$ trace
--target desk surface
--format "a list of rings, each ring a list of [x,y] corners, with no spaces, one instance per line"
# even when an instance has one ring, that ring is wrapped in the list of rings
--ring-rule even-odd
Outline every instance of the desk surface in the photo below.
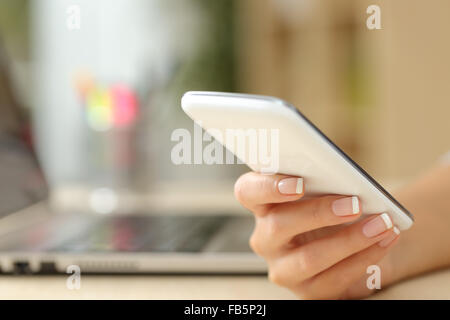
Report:
[[[294,295],[287,290],[271,284],[265,277],[259,276],[106,276],[82,276],[80,290],[69,290],[66,286],[66,276],[2,276],[0,278],[0,299],[295,299]],[[374,299],[450,299],[450,269],[429,274],[406,281],[385,289],[372,297]],[[14,219],[24,219],[17,214],[9,220],[3,219],[1,227],[5,228],[16,223]]]
[[[77,290],[70,290],[66,288],[66,276],[0,276],[0,299],[292,299],[296,298],[289,291],[271,284],[265,277],[259,276],[124,276],[81,276],[81,288]],[[450,269],[409,280],[388,288],[373,296],[372,299],[450,299]]]

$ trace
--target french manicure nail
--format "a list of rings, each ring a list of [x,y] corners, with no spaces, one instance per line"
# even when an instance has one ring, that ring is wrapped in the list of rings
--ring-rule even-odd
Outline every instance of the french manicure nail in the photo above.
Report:
[[[391,220],[388,214],[384,213],[367,222],[363,227],[363,233],[366,237],[370,238],[380,234],[386,230],[392,228],[393,225]]]
[[[345,216],[349,215],[358,214],[359,212],[359,202],[358,197],[354,196],[350,197],[348,197],[339,199],[334,201],[332,204],[332,210],[335,215],[340,216]]]
[[[278,188],[280,193],[285,194],[299,194],[303,193],[303,179],[301,178],[287,178],[280,180],[278,183]]]
[[[391,244],[393,240],[395,240],[400,233],[400,230],[396,227],[394,226],[393,228],[394,234],[392,234],[386,238],[382,240],[379,242],[379,246],[384,247],[385,247],[389,246],[390,242]]]

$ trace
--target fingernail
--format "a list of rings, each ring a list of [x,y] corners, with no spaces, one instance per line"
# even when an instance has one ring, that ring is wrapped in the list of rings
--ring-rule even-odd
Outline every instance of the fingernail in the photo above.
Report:
[[[301,178],[287,178],[280,180],[278,183],[278,188],[280,193],[285,194],[301,194],[303,191],[303,179]]]
[[[393,232],[394,230],[394,234],[392,234],[388,237],[379,242],[379,246],[384,247],[385,247],[389,246],[390,242],[391,244],[393,240],[395,240],[400,233],[400,230],[396,227],[394,225]]]
[[[334,201],[332,204],[332,210],[335,215],[340,216],[345,216],[359,213],[359,202],[358,197],[354,196],[350,197],[348,197],[339,199]]]
[[[363,227],[363,233],[366,237],[370,238],[382,233],[383,232],[388,229],[390,229],[393,225],[391,220],[388,214],[387,213],[383,213],[375,218],[370,220]]]

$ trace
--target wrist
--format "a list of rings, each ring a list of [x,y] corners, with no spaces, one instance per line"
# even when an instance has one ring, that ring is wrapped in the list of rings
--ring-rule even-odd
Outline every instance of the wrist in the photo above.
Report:
[[[408,208],[413,214],[415,218],[415,222],[411,229],[403,231],[399,243],[391,250],[393,281],[397,281],[422,273],[445,267],[450,265],[450,254],[448,250],[450,246],[450,235],[449,231],[450,221],[450,200],[448,197],[450,190],[450,172],[449,167],[440,167],[435,169],[412,184],[401,190],[396,194],[396,198]]]

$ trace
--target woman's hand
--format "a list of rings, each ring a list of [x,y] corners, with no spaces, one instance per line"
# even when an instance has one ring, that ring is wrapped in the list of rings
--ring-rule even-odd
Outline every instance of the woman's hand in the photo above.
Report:
[[[366,281],[369,276],[366,272],[368,266],[376,264],[381,268],[382,285],[389,283],[392,278],[392,269],[390,259],[386,255],[399,238],[399,232],[388,215],[383,213],[372,215],[352,224],[347,224],[360,218],[361,208],[358,197],[333,195],[300,200],[304,194],[305,187],[301,178],[279,175],[264,175],[251,172],[240,177],[235,186],[235,195],[242,205],[252,211],[256,218],[256,225],[250,240],[250,246],[259,255],[265,258],[268,263],[270,280],[277,284],[288,288],[301,298],[316,299],[358,298],[369,295],[372,291],[367,288]]]

